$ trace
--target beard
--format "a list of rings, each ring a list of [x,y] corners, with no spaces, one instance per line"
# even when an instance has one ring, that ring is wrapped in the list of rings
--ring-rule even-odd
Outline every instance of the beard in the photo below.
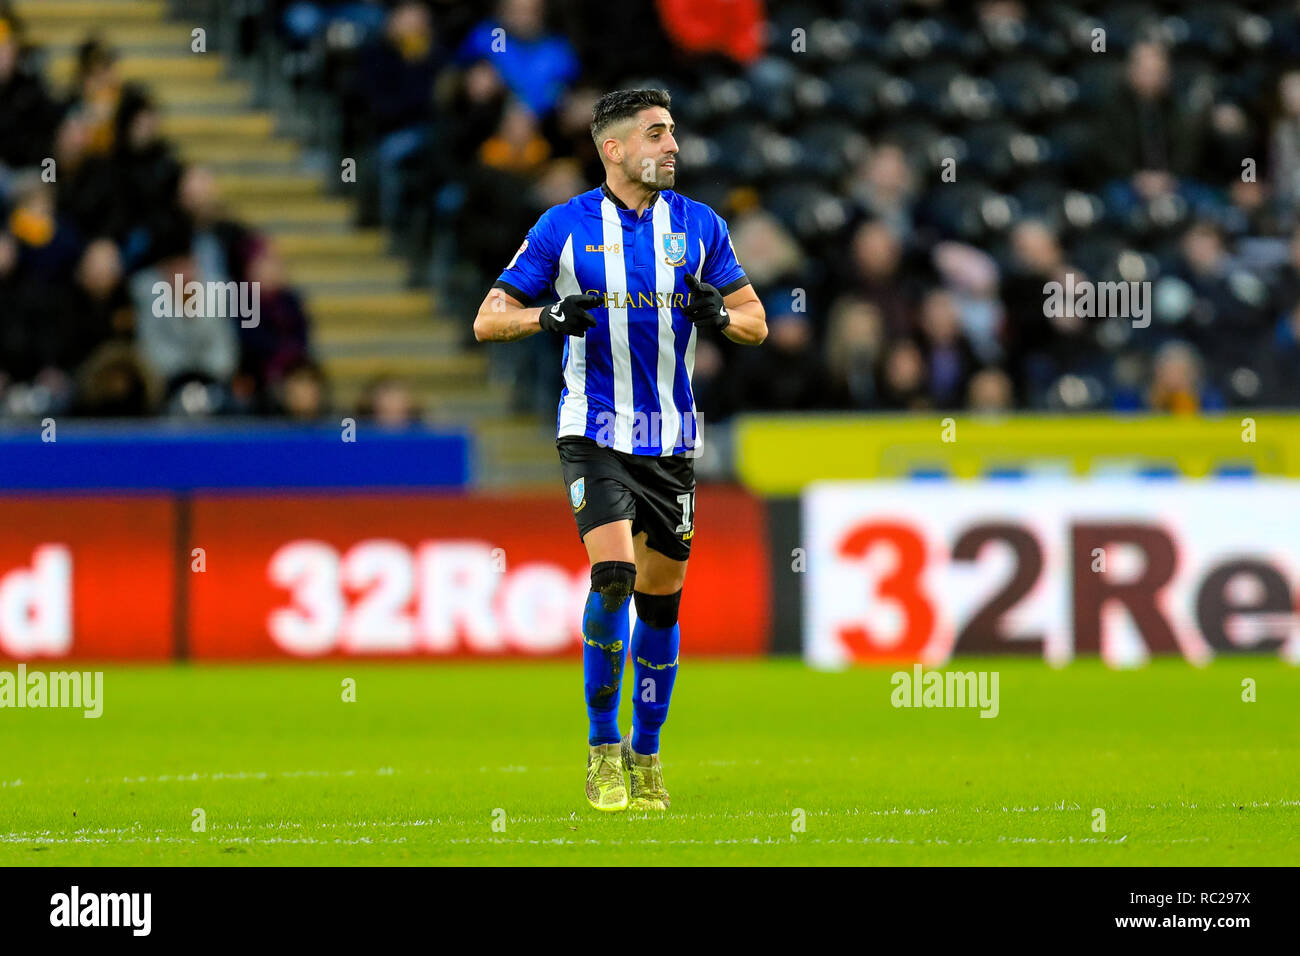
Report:
[[[634,182],[640,182],[652,189],[657,190],[672,189],[675,183],[675,169],[666,169],[656,163],[653,169],[653,179],[647,179],[642,162],[625,163],[623,169],[628,179]]]

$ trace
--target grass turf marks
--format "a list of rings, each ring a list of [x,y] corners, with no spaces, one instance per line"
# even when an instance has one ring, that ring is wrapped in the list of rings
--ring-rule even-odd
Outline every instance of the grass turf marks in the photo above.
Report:
[[[904,709],[891,706],[891,669],[819,674],[791,661],[704,662],[684,660],[664,738],[665,771],[674,806],[666,815],[596,814],[584,800],[585,728],[579,664],[320,665],[245,667],[105,668],[103,717],[88,721],[77,711],[0,709],[0,865],[159,864],[766,864],[1289,864],[1300,855],[1300,671],[1263,657],[1223,660],[1201,670],[1174,659],[1119,673],[1087,660],[1059,670],[1025,659],[961,660],[955,669],[999,671],[999,715],[984,720],[977,709]],[[1240,699],[1245,676],[1257,681],[1257,702]],[[356,703],[343,702],[343,679],[356,679]],[[632,705],[624,699],[620,725],[629,725]]]

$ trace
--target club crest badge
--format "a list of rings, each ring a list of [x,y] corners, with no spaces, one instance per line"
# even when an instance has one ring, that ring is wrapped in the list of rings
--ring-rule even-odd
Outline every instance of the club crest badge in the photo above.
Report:
[[[687,245],[685,233],[666,233],[661,236],[666,263],[672,266],[682,266],[685,262]]]
[[[575,512],[581,511],[585,504],[585,478],[580,477],[572,482],[569,487],[569,493],[572,507]]]

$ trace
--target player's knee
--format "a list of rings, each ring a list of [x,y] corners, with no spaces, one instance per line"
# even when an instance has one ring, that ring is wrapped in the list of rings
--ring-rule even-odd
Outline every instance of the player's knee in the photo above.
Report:
[[[602,595],[604,609],[610,612],[615,611],[622,607],[633,592],[636,579],[636,567],[634,563],[617,561],[604,561],[593,564],[591,572],[591,590]]]
[[[638,618],[646,624],[655,629],[669,629],[677,623],[682,592],[679,588],[675,593],[664,595],[655,595],[637,591],[633,595]]]

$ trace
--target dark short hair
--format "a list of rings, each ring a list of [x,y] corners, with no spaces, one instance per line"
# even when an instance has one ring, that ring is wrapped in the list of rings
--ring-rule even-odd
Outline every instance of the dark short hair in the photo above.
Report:
[[[593,110],[593,121],[590,128],[593,140],[599,150],[603,133],[611,125],[619,121],[636,116],[641,110],[651,107],[671,108],[671,97],[667,90],[659,89],[632,89],[608,92],[600,97]]]

